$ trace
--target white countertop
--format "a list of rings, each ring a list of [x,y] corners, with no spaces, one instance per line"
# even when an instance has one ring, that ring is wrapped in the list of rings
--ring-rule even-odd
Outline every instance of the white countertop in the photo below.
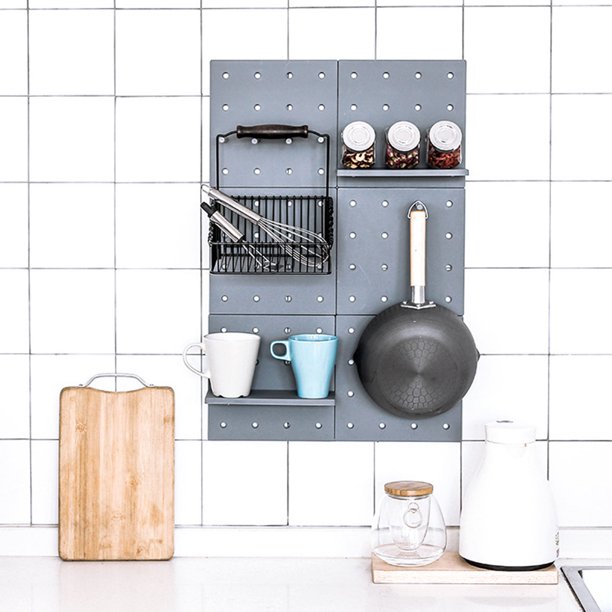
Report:
[[[54,557],[0,557],[0,612],[301,612],[461,612],[529,610],[533,612],[580,612],[580,608],[563,578],[555,586],[465,585],[380,585],[371,583],[369,559],[282,559],[260,558],[176,558],[167,562],[64,562]]]

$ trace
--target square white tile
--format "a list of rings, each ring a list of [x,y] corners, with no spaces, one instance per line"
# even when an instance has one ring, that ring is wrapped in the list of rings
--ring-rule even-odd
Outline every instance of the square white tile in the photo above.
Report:
[[[549,128],[549,95],[468,95],[466,124],[469,140],[466,144],[466,166],[470,169],[470,180],[548,180],[549,176],[550,139]],[[505,134],[512,134],[512,138],[517,142],[528,142],[529,146],[519,152],[513,147],[506,147],[491,139],[501,120]]]
[[[28,438],[30,434],[30,409],[29,402],[30,398],[29,359],[27,355],[0,355],[0,383],[4,389],[3,400],[0,406],[0,439],[13,438]]]
[[[548,356],[527,356],[485,355],[480,358],[474,383],[463,400],[463,439],[485,440],[485,423],[497,420],[510,420],[530,424],[536,427],[537,439],[545,439],[548,434]]]
[[[200,172],[200,100],[196,98],[165,98],[121,98],[117,100],[117,181],[154,182],[199,182]]]
[[[205,525],[287,525],[287,442],[235,441],[204,441],[202,451],[203,521]]]
[[[114,193],[112,184],[35,184],[30,187],[30,260],[32,267],[112,268],[114,264]]]
[[[541,182],[468,182],[466,188],[465,267],[547,267],[549,260],[549,184]]]
[[[203,182],[208,182],[210,179],[210,150],[211,146],[210,139],[210,97],[202,97],[202,142],[201,165],[201,174]]]
[[[200,52],[200,10],[123,10],[116,13],[116,71],[117,95],[199,95],[201,87]]]
[[[417,480],[431,483],[434,488],[433,494],[440,506],[447,526],[457,525],[459,521],[460,501],[460,443],[446,443],[377,442],[375,446],[375,495],[377,507],[384,496],[384,485],[388,482],[400,480]]]
[[[375,51],[375,9],[365,8],[309,8],[289,10],[289,59],[347,59],[373,59]]]
[[[40,440],[32,442],[32,524],[54,525],[58,523],[58,480],[59,462],[58,451],[59,445],[58,441],[45,441]]]
[[[248,10],[231,9],[229,10],[202,10],[202,92],[207,95],[210,90],[210,60],[215,59],[287,59],[287,10],[259,9]],[[266,31],[271,35],[261,35]]]
[[[116,0],[115,4],[117,8],[170,8],[168,9],[177,8],[191,8],[200,9],[200,0]]]
[[[612,463],[612,442],[550,442],[550,479],[557,506],[558,519],[560,527],[612,527],[612,487],[608,486],[609,480],[608,466]],[[575,488],[579,482],[579,495]]]
[[[464,56],[467,61],[467,92],[472,93],[547,93],[550,89],[550,9],[545,7],[476,7],[465,9],[464,41]],[[521,44],[516,44],[516,31],[521,31]]]
[[[21,184],[0,184],[0,267],[26,267],[28,263],[28,192],[27,185]]]
[[[118,270],[117,275],[117,349],[119,353],[134,353],[155,354],[160,353],[181,354],[184,347],[189,343],[197,340],[200,328],[200,275],[199,271],[174,270]]]
[[[46,97],[30,99],[30,161],[31,181],[112,181],[114,177],[113,150],[114,116],[114,103],[112,97]]]
[[[468,269],[465,274],[465,321],[474,336],[478,350],[483,354],[546,354],[548,350],[548,270],[510,269]]]
[[[433,6],[437,7],[444,6],[462,6],[462,0],[378,0],[376,4],[379,7],[394,7],[398,6],[402,7],[415,5],[416,6]]]
[[[4,0],[3,7],[7,9],[23,9],[27,8],[28,4],[28,0]]]
[[[17,270],[5,269],[0,271],[0,285],[3,297],[0,301],[0,353],[27,353],[29,349],[28,276],[27,270]]]
[[[28,181],[28,105],[26,97],[0,97],[0,132],[3,136],[0,140],[0,181]]]
[[[170,356],[134,355],[118,355],[117,360],[117,371],[136,373],[148,383],[158,386],[169,386],[173,388],[175,395],[175,438],[180,439],[199,440],[201,436],[202,394],[200,377],[189,371],[185,366],[181,357],[177,355]],[[139,388],[138,384],[128,379],[118,379],[118,389],[131,388]]]
[[[83,8],[87,9],[96,8],[113,8],[114,4],[113,5],[114,0],[29,0],[29,8],[55,9],[59,8],[72,9],[78,9]]]
[[[0,56],[11,60],[0,63],[0,95],[27,95],[27,89],[27,13],[23,11],[15,11],[3,10],[0,22]]]
[[[568,355],[566,356],[552,356],[550,360],[550,438],[556,440],[612,440],[612,412],[609,407],[609,379],[612,372],[612,356],[586,356]]]
[[[556,267],[584,267],[601,268],[612,267],[612,251],[609,245],[609,229],[612,225],[612,210],[610,206],[612,199],[612,183],[565,182],[561,183],[553,183],[551,187],[552,204],[551,215],[551,266]],[[588,202],[588,211],[576,205],[581,201]]]
[[[612,18],[612,6],[589,6],[587,7],[554,7],[553,12],[553,56],[552,92],[597,93],[605,92],[612,93],[612,76],[602,63],[603,58],[612,56],[612,41],[609,35],[609,25]]]
[[[376,59],[462,59],[462,10],[458,7],[405,7],[403,8],[381,8],[377,9]],[[346,31],[352,33],[351,28]]]
[[[30,445],[29,441],[0,440],[0,524],[30,524]]]
[[[31,316],[32,340],[31,344],[33,353],[113,353],[115,345],[114,320],[114,274],[112,270],[32,270],[31,275]]]
[[[260,9],[261,8],[287,8],[288,0],[202,0],[202,8],[217,8],[221,9],[238,8]]]
[[[485,441],[468,441],[462,443],[462,498],[470,486],[472,480],[480,466],[484,458],[485,452]],[[538,461],[538,467],[541,478],[546,478],[548,469],[548,443],[544,440],[535,442]]]
[[[114,39],[114,21],[113,12],[108,10],[44,10],[31,11],[29,21],[29,60],[30,94],[58,95],[112,95],[114,91],[114,57],[113,53]]]
[[[288,0],[289,8],[300,7],[312,7],[329,8],[330,6],[351,8],[358,7],[374,7],[376,3],[375,0],[334,0],[331,2],[328,0]]]
[[[144,185],[118,185],[116,193],[116,234],[117,266],[129,268],[190,268],[199,269],[201,245],[206,249],[206,238],[201,242],[200,229],[201,203],[200,184],[176,184]]]
[[[201,495],[202,487],[202,477],[201,470],[202,462],[201,441],[177,441],[175,445],[175,525],[201,525],[202,501]]]
[[[610,354],[612,343],[612,328],[609,324],[607,309],[603,307],[612,301],[612,270],[606,269],[557,270],[553,269],[551,273],[550,300],[550,353],[555,354]],[[586,313],[578,313],[573,293],[586,287],[589,302],[594,305],[586,309]]]
[[[609,112],[612,104],[612,95],[552,95],[552,134],[551,138],[552,146],[551,150],[552,180],[612,180],[612,165],[608,147],[596,144],[609,142],[612,138],[612,123],[608,121]],[[595,149],[586,148],[578,154],[568,154],[568,126],[573,126],[579,117],[588,118],[588,126],[596,126],[596,137]]]
[[[96,374],[115,371],[115,362],[114,355],[33,355],[31,359],[31,416],[32,438],[59,439],[59,407],[61,390],[65,387],[83,385]],[[110,390],[115,390],[115,380],[111,378],[99,378],[91,384],[96,388]]]
[[[360,526],[371,525],[374,508],[373,489],[374,452],[373,443],[369,442],[289,442],[289,524],[296,526]]]

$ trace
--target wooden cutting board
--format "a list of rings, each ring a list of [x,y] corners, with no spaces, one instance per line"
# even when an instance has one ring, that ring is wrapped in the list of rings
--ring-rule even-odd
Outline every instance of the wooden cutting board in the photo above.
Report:
[[[69,387],[62,390],[60,397],[59,494],[59,556],[65,560],[156,560],[172,558],[174,543],[174,391],[168,387],[148,387],[128,392],[109,392],[87,387]]]

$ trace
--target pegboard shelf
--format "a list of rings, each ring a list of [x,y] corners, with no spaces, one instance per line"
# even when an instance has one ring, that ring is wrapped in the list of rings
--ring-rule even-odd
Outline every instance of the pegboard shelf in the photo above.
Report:
[[[253,390],[249,396],[237,398],[230,398],[218,397],[214,395],[209,391],[206,397],[206,403],[212,405],[239,406],[315,406],[324,406],[333,407],[335,404],[335,395],[332,391],[327,398],[315,399],[309,399],[299,398],[295,392],[291,390]]]
[[[469,175],[469,171],[465,168],[445,169],[437,169],[419,168],[402,170],[392,169],[346,169],[342,168],[337,170],[337,175],[340,177],[380,178],[395,177],[413,177],[411,178],[426,177],[430,178],[439,177],[461,177]]]

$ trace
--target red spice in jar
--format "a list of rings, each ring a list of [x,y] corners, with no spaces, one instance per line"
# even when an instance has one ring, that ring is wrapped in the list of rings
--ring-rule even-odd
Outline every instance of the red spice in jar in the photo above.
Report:
[[[451,169],[459,166],[462,160],[461,149],[462,133],[460,128],[455,123],[448,121],[439,121],[430,128],[428,136],[427,165],[432,168],[443,169]]]

